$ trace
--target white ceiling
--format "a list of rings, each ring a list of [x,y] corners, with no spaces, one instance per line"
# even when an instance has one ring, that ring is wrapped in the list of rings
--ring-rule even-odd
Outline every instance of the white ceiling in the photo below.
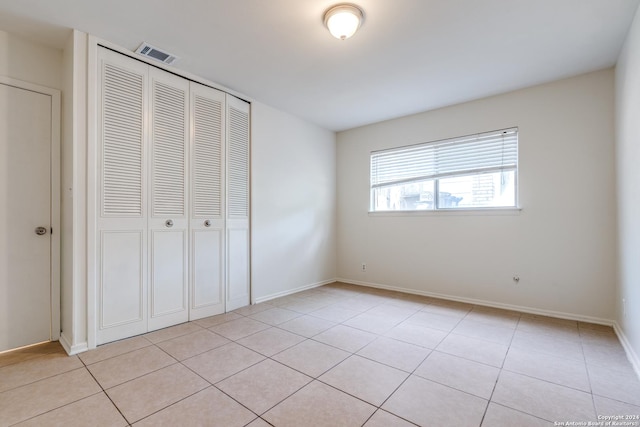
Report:
[[[336,131],[483,97],[612,66],[617,58],[640,0],[354,0],[365,12],[365,22],[354,37],[345,41],[334,39],[322,25],[322,13],[339,0],[0,0],[0,29],[61,48],[71,28],[82,30],[132,50],[145,41],[181,57],[175,67],[209,79],[265,103]]]

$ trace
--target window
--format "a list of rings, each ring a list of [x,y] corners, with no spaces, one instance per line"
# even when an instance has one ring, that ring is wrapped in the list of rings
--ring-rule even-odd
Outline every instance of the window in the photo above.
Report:
[[[517,203],[517,183],[518,133],[517,127],[502,130],[374,152],[371,153],[371,211],[400,211],[510,207],[515,208]]]

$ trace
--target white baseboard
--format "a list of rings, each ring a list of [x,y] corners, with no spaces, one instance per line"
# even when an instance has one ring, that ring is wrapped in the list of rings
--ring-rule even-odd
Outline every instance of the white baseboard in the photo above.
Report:
[[[623,330],[620,326],[616,320],[613,325],[614,330],[620,341],[626,353],[628,359],[632,365],[634,370],[640,379],[640,358],[638,354],[634,350],[627,338]]]
[[[612,326],[616,323],[612,320],[570,313],[561,312],[511,304],[500,303],[484,300],[449,295],[399,287],[341,278],[337,278],[336,281],[357,285],[370,287],[418,295],[484,306],[488,307],[504,309],[539,315],[598,324]]]
[[[71,345],[69,341],[64,332],[60,336],[59,341],[62,346],[69,356],[84,352],[88,350],[88,346],[87,342],[80,343],[75,345]]]
[[[257,298],[254,299],[253,304],[256,304],[269,301],[281,297],[286,296],[303,291],[323,286],[327,284],[334,283],[336,279],[327,280],[303,286],[269,295]]]

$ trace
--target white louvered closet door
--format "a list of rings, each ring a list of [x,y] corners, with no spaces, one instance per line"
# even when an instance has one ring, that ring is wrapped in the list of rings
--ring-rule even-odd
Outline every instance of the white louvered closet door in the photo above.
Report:
[[[224,170],[225,148],[225,94],[217,90],[192,82],[190,95],[191,111],[191,212],[190,228],[191,236],[190,261],[191,320],[223,313],[225,312],[225,265],[224,260],[225,252],[224,189],[225,177]]]
[[[227,153],[226,157],[227,183],[227,285],[226,311],[230,311],[250,304],[250,276],[249,189],[250,124],[249,119],[250,105],[246,102],[227,94]]]
[[[99,77],[98,128],[97,173],[98,179],[97,198],[98,202],[96,259],[97,263],[97,287],[98,299],[97,344],[147,332],[147,265],[146,248],[147,234],[146,151],[147,65],[100,48],[98,55]]]
[[[188,187],[187,183],[188,143],[189,81],[153,67],[149,67],[150,89],[150,131],[149,164],[150,168],[149,231],[149,331],[188,321],[188,205],[187,201]]]

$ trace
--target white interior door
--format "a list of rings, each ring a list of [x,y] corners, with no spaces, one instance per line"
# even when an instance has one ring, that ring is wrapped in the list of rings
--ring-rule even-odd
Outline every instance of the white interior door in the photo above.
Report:
[[[150,150],[151,191],[149,227],[149,245],[150,265],[149,284],[150,292],[149,331],[188,321],[188,238],[187,189],[189,82],[184,79],[149,66],[151,90],[151,127]]]
[[[227,274],[226,311],[231,311],[250,304],[250,264],[249,197],[250,121],[249,123],[250,104],[227,94],[227,205],[226,237],[227,241]]]
[[[191,236],[190,267],[191,299],[190,317],[192,320],[225,312],[225,258],[224,187],[225,131],[225,95],[220,91],[191,82],[191,181],[192,207],[190,224]]]
[[[98,238],[97,250],[98,270],[98,316],[97,345],[148,331],[147,234],[147,139],[148,67],[142,63],[101,48],[98,59],[100,86],[98,105],[98,175],[99,213],[97,218]]]
[[[52,334],[52,301],[51,250],[51,159],[52,137],[52,96],[0,83],[0,225],[2,229],[0,233],[0,351],[6,350],[57,338],[57,333]]]

